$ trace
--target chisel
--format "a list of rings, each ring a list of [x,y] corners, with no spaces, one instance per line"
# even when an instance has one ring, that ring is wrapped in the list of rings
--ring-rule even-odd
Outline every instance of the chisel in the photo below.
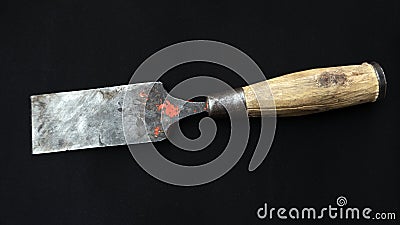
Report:
[[[273,115],[284,116],[297,116],[320,112],[375,101],[384,97],[386,90],[386,80],[382,68],[376,63],[364,63],[360,65],[341,66],[313,69],[288,74],[240,88],[233,92],[219,93],[210,96],[203,102],[193,102],[179,99],[168,95],[160,82],[151,82],[76,91],[37,95],[31,96],[32,124],[32,153],[37,154],[91,148],[160,141],[167,138],[166,133],[170,125],[182,118],[206,111],[211,117],[227,116],[224,103],[234,107],[242,103],[245,107],[248,116],[252,117]],[[129,133],[128,138],[123,132]],[[265,87],[271,92],[265,92]]]

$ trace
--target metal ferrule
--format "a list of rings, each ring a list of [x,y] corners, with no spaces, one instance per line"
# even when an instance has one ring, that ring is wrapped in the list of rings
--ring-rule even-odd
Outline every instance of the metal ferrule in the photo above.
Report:
[[[233,114],[241,112],[242,110],[246,110],[246,106],[244,94],[242,88],[238,88],[238,89],[226,91],[212,95],[207,98],[207,103],[209,116],[215,118],[228,116],[228,113],[227,108]]]

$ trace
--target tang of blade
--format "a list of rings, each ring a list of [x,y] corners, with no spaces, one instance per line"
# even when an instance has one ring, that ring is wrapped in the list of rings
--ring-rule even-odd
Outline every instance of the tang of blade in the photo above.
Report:
[[[32,124],[32,153],[37,154],[82,149],[159,141],[166,138],[165,132],[171,124],[183,117],[202,112],[206,110],[206,104],[202,102],[189,102],[169,96],[160,82],[141,83],[95,89],[47,94],[31,96]]]

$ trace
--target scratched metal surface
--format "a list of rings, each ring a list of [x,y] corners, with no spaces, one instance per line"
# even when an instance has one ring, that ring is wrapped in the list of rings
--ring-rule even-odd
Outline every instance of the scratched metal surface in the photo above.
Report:
[[[171,124],[184,117],[201,112],[206,110],[205,103],[190,102],[170,97],[159,82],[144,83],[94,89],[31,96],[32,118],[32,153],[37,154],[80,149],[150,142],[159,141],[166,138],[165,132]]]

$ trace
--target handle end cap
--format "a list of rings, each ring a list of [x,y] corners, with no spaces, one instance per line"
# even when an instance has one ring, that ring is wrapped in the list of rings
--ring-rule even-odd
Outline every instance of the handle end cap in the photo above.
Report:
[[[375,70],[378,79],[379,87],[379,91],[378,96],[376,100],[377,101],[384,99],[386,95],[386,91],[387,85],[385,74],[382,68],[379,64],[375,62],[371,62],[370,64],[372,65]]]

